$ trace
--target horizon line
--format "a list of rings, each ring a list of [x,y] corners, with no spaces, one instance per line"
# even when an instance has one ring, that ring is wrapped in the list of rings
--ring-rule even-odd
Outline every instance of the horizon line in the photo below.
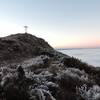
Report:
[[[62,48],[58,47],[60,48],[56,47],[58,48],[55,47],[54,49],[60,50],[73,49],[100,49],[100,45],[99,47],[60,47]]]

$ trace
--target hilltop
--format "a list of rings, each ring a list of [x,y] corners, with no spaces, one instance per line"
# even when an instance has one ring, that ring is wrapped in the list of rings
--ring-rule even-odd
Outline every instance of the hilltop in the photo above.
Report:
[[[6,37],[0,38],[0,61],[15,60],[21,59],[24,58],[33,57],[39,55],[40,55],[45,52],[53,51],[53,48],[44,40],[40,38],[34,36],[30,34],[18,33],[20,34],[11,35]]]
[[[0,38],[0,64],[1,62],[0,69],[0,100],[100,100],[100,80],[99,82],[100,76],[100,68],[95,67],[87,64],[81,61],[80,60],[61,53],[52,48],[46,41],[30,34],[26,34],[18,33],[20,34],[11,35],[6,37]]]

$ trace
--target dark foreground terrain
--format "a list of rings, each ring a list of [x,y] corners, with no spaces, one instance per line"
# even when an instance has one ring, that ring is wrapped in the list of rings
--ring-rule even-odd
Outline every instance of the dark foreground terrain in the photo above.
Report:
[[[2,38],[0,38],[0,100],[100,100],[100,68],[97,68],[87,64],[75,58],[71,57],[68,56],[58,52],[52,48],[49,44],[42,39],[31,35],[32,34],[15,34],[17,35],[12,35]]]

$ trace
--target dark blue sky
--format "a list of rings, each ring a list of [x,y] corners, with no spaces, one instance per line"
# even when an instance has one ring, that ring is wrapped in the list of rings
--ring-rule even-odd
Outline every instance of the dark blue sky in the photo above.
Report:
[[[24,32],[24,28],[23,27],[24,25],[28,25],[29,27],[28,32],[29,32],[35,35],[43,38],[51,44],[52,46],[57,47],[83,47],[100,46],[100,0],[0,0],[0,36],[4,36],[10,34],[20,32]]]

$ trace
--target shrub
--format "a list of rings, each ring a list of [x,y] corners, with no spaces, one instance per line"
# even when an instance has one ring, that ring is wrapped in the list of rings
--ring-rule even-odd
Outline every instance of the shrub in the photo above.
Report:
[[[91,65],[89,65],[86,63],[85,63],[78,59],[73,57],[69,57],[71,58],[64,58],[62,62],[63,62],[66,67],[77,68],[81,70],[83,70],[87,73],[90,74],[94,74],[94,76],[97,72],[96,68]]]
[[[100,87],[97,85],[93,85],[93,86],[89,88],[85,83],[84,85],[79,88],[76,89],[78,93],[80,96],[81,97],[86,100],[100,100]]]

